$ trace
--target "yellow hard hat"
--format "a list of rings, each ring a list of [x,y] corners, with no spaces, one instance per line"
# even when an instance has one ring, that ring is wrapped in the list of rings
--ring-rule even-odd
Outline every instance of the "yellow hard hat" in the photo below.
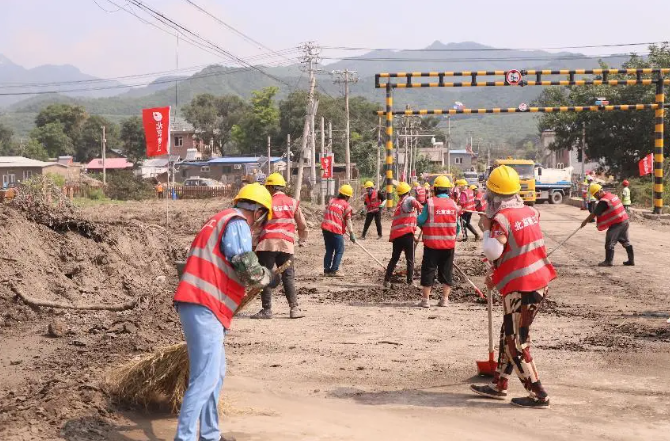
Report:
[[[474,184],[473,184],[468,187],[472,190],[474,190],[478,189],[478,185]]]
[[[419,186],[419,182],[418,181],[414,181],[413,184],[414,187],[418,187]]]
[[[500,165],[491,172],[486,183],[487,188],[493,192],[500,195],[512,195],[518,193],[521,189],[518,172],[511,167],[504,165]]]
[[[429,189],[430,187],[430,185],[427,181],[424,185],[424,188]]]
[[[436,188],[453,188],[453,185],[449,179],[445,176],[444,175],[440,175],[435,178],[433,185]]]
[[[268,211],[268,220],[272,218],[272,197],[268,190],[264,186],[259,183],[251,183],[253,184],[248,184],[241,188],[238,194],[233,200],[234,204],[241,200],[246,200],[255,202],[266,208]]]
[[[598,192],[602,190],[602,186],[600,184],[596,183],[591,183],[588,190],[590,195],[593,196],[595,196]]]
[[[464,179],[459,179],[455,182],[457,186],[467,186],[467,181]]]
[[[272,173],[266,178],[265,185],[268,186],[277,186],[286,187],[286,183],[284,177],[279,173]]]
[[[372,188],[374,187],[374,183],[371,181],[366,181],[364,184],[364,188]]]
[[[353,195],[353,189],[349,184],[345,184],[341,186],[339,190],[339,193],[345,196],[352,197]]]
[[[401,196],[408,193],[411,189],[410,185],[408,183],[404,182],[400,182],[397,187],[396,190],[398,195]]]

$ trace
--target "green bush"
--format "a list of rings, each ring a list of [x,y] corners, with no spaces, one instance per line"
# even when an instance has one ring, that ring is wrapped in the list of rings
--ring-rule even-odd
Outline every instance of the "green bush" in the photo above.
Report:
[[[54,185],[61,188],[65,186],[66,182],[66,181],[65,177],[59,174],[53,173],[47,173],[46,176]]]
[[[141,200],[155,198],[155,189],[151,183],[139,177],[134,175],[132,171],[126,170],[120,170],[107,174],[107,189],[105,193],[109,198],[119,200]]]
[[[90,188],[88,192],[88,198],[94,200],[104,200],[106,197],[102,188]]]
[[[641,178],[633,178],[629,179],[631,192],[631,201],[633,206],[644,208],[651,208],[653,203],[653,185],[652,178],[648,177]],[[667,179],[664,182],[664,190],[663,197],[664,205],[670,205],[670,194]],[[616,187],[616,195],[621,195],[622,186],[620,185]]]

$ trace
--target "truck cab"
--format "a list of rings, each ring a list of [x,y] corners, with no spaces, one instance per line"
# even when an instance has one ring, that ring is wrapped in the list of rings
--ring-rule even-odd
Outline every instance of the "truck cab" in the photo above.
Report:
[[[519,175],[521,188],[520,195],[526,205],[534,205],[536,201],[535,176],[535,163],[531,160],[506,158],[508,159],[499,159],[495,160],[494,165],[489,167],[487,171],[487,177],[494,168],[503,165],[513,168]]]

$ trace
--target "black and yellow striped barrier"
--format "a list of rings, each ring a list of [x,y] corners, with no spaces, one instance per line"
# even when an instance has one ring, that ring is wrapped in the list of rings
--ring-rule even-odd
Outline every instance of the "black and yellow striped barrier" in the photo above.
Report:
[[[376,111],[376,115],[386,115],[386,193],[390,208],[393,176],[393,115],[434,115],[530,113],[574,112],[591,111],[638,110],[655,109],[654,176],[653,198],[655,213],[660,213],[663,206],[663,184],[664,88],[666,84],[670,84],[670,79],[665,79],[663,75],[670,74],[670,68],[644,68],[640,69],[575,69],[507,71],[503,70],[463,71],[445,71],[380,73],[375,75],[375,88],[386,88],[386,110]],[[407,88],[491,87],[538,86],[598,86],[602,85],[615,86],[648,85],[656,85],[655,104],[636,104],[579,106],[533,107],[522,108],[442,109],[429,109],[392,111],[392,90]],[[444,82],[447,77],[467,77],[471,77],[471,82]],[[635,79],[610,79],[608,75],[635,75]],[[505,80],[478,81],[477,77],[491,77],[504,76]],[[437,78],[438,82],[412,82],[413,78]],[[602,77],[597,79],[577,79],[574,75],[596,75]],[[542,79],[548,75],[567,75],[568,79]],[[516,74],[518,81],[511,84],[507,81],[508,73]],[[404,78],[405,82],[393,83],[391,78]],[[379,82],[381,78],[389,79],[384,83]],[[643,78],[643,76],[653,76],[653,78]]]
[[[392,115],[402,115],[406,116],[419,115],[444,115],[467,114],[485,114],[508,113],[547,113],[570,112],[595,111],[634,110],[659,109],[659,103],[653,104],[610,105],[602,106],[568,106],[528,107],[527,109],[511,108],[478,108],[472,109],[468,108],[458,109],[436,109],[404,110],[392,111]],[[376,111],[378,116],[386,115],[386,111]]]

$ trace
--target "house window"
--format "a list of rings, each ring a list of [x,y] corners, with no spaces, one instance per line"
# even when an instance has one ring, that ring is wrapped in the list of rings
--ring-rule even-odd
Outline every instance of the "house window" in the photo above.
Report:
[[[208,166],[202,166],[201,168],[201,172],[207,172],[207,174],[210,170],[210,167]]]
[[[454,163],[457,164],[463,164],[463,158],[461,157],[457,157],[454,159]]]
[[[6,174],[2,176],[2,181],[3,187],[5,187],[15,184],[16,178],[15,179],[15,174]]]
[[[182,147],[183,145],[183,137],[181,136],[176,136],[174,142],[174,146],[177,147]]]
[[[23,179],[24,181],[31,178],[32,176],[32,171],[28,170],[24,170],[23,173]]]

